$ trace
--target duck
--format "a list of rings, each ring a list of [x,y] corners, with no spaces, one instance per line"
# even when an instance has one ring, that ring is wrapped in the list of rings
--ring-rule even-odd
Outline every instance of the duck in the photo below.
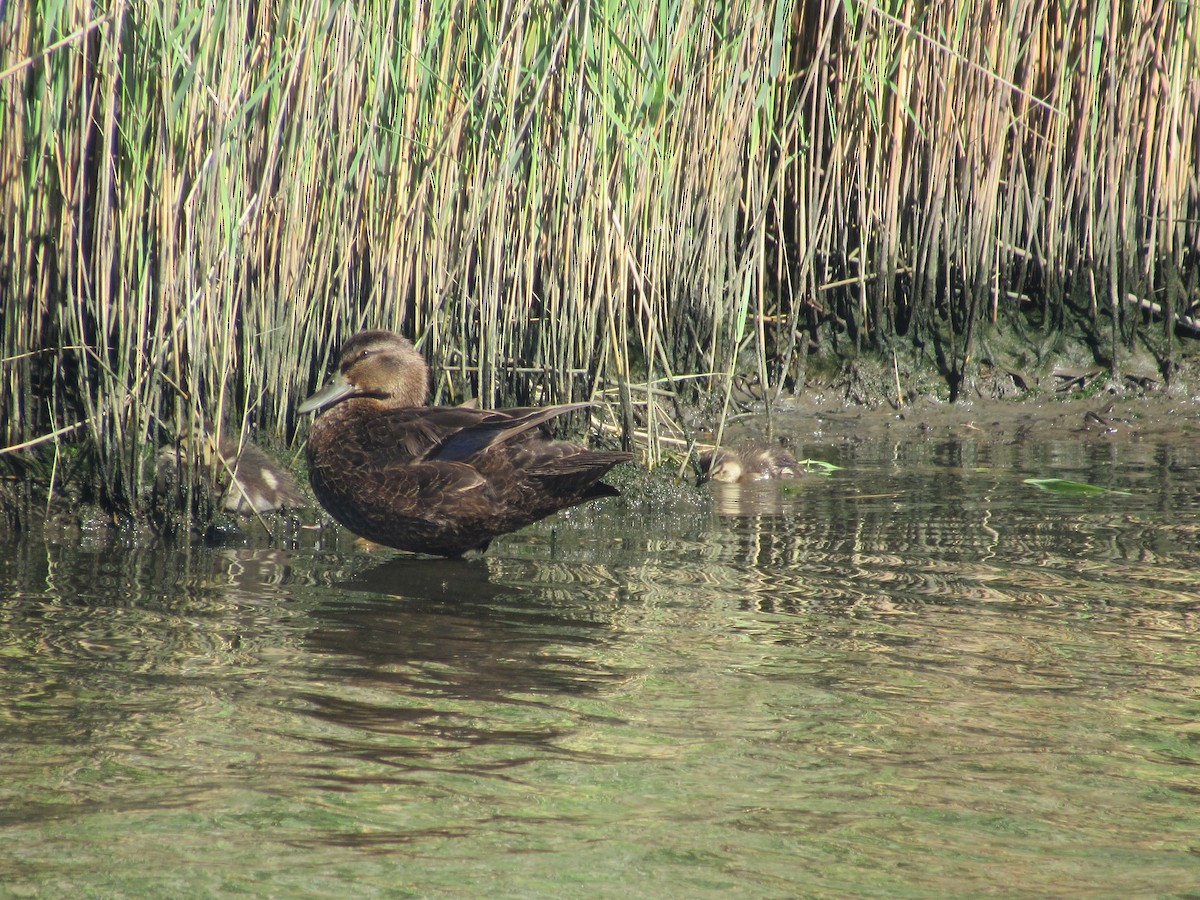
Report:
[[[430,368],[408,338],[387,330],[366,330],[351,336],[342,347],[337,371],[327,384],[298,406],[298,413],[318,413],[308,433],[307,452],[309,479],[316,498],[331,517],[359,537],[399,550],[456,558],[470,551],[486,551],[491,541],[571,506],[620,493],[601,480],[614,466],[634,459],[629,452],[594,450],[549,436],[548,422],[591,405],[587,403],[489,410],[471,406],[426,406]]]
[[[703,480],[709,480],[727,483],[745,483],[794,477],[801,473],[800,465],[792,455],[781,447],[749,446],[741,448],[719,448],[701,453],[698,458]]]

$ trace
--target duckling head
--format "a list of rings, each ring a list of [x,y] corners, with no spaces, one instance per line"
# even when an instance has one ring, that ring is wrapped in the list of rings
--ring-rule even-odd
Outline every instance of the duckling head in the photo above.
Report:
[[[699,458],[700,467],[704,474],[705,480],[729,483],[736,483],[743,477],[744,469],[740,456],[736,452],[723,448],[702,453]]]
[[[356,333],[342,347],[338,371],[328,383],[299,406],[298,411],[302,413],[314,412],[330,406],[348,397],[371,397],[390,407],[411,407],[425,405],[428,384],[428,367],[426,361],[407,339],[389,331],[371,330]]]

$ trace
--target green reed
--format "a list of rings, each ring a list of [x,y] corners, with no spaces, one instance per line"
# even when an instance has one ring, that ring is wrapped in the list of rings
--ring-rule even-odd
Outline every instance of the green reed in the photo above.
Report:
[[[1113,368],[1136,339],[1150,340],[1169,363],[1175,326],[1198,303],[1197,18],[1188,4],[1004,2],[980,25],[971,3],[709,2],[607,0],[348,4],[314,0],[287,7],[229,2],[97,5],[69,0],[8,9],[0,26],[0,199],[5,223],[0,263],[0,438],[6,447],[43,439],[9,461],[72,441],[94,456],[101,499],[118,511],[138,510],[153,472],[151,450],[215,420],[254,428],[279,445],[304,432],[292,409],[327,369],[340,341],[364,325],[407,332],[436,364],[435,397],[446,403],[477,395],[484,405],[596,398],[598,424],[656,462],[666,445],[692,438],[684,413],[697,403],[718,432],[745,385],[769,408],[784,391],[801,389],[808,346],[837,350],[917,344],[957,391],[998,326],[1017,317],[1052,337],[1077,313],[1106,341],[1104,363]]]

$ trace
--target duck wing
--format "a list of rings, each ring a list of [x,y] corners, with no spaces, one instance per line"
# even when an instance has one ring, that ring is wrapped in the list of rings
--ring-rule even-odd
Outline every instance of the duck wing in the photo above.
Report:
[[[595,484],[612,465],[633,458],[629,453],[594,452],[568,442],[551,440],[542,427],[553,418],[590,406],[587,402],[550,407],[483,410],[460,407],[433,407],[390,410],[370,423],[374,469],[369,503],[384,503],[381,515],[391,519],[400,514],[449,528],[454,522],[505,522],[504,530],[511,530],[565,506],[618,493],[607,485]]]
[[[556,417],[590,406],[587,402],[542,408],[517,408],[505,410],[484,410],[468,407],[419,407],[388,410],[365,421],[359,439],[377,464],[424,462],[461,462],[492,447],[518,439]]]
[[[496,446],[507,443],[540,427],[553,418],[581,409],[589,407],[590,403],[578,403],[541,408],[524,408],[490,411],[470,410],[478,415],[478,420],[449,434],[425,458],[433,460],[454,461],[463,460]]]

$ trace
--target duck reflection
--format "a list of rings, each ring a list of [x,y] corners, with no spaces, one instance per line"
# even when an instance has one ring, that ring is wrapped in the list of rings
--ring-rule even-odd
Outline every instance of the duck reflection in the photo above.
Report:
[[[590,760],[600,757],[563,747],[564,736],[599,720],[580,710],[580,699],[626,679],[608,660],[610,646],[617,637],[608,623],[593,621],[582,610],[558,611],[541,602],[537,588],[511,586],[495,581],[487,559],[456,561],[396,558],[339,584],[337,597],[313,612],[321,623],[308,633],[312,688],[292,695],[304,703],[302,711],[323,725],[315,741],[339,755],[372,765],[322,769],[315,777],[346,786],[412,777],[422,772],[495,773],[548,755]]]

